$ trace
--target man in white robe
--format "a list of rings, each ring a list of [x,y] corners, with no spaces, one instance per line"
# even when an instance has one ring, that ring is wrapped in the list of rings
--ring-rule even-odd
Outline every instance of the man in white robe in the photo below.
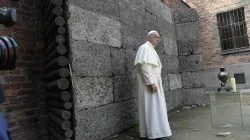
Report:
[[[147,40],[148,40],[145,44],[141,45],[137,52],[134,64],[135,66],[136,64],[138,93],[139,111],[139,127],[140,137],[142,138],[155,139],[160,140],[160,139],[164,140],[164,138],[170,137],[172,134],[169,124],[168,120],[166,103],[163,89],[162,85],[161,72],[162,65],[158,55],[154,48],[158,45],[160,34],[156,31],[151,31],[148,33]]]

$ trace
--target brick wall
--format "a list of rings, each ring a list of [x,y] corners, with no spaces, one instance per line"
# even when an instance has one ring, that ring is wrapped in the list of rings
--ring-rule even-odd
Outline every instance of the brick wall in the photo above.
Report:
[[[186,3],[181,0],[162,0],[162,2],[168,6],[171,10],[184,9],[182,10],[187,9],[190,7],[186,4]]]
[[[0,7],[9,7],[17,9],[17,24],[9,28],[6,28],[2,25],[0,25],[0,36],[8,36],[14,38],[19,45],[18,51],[18,55],[17,68],[14,70],[0,71],[0,81],[3,86],[5,92],[6,98],[6,102],[0,106],[8,122],[9,128],[11,132],[11,136],[13,140],[17,139],[20,140],[37,139],[46,133],[46,129],[42,129],[45,127],[39,124],[39,120],[43,122],[47,119],[45,115],[47,111],[45,108],[44,100],[44,96],[43,71],[43,45],[37,41],[39,38],[39,30],[41,26],[40,20],[41,0],[0,0]]]
[[[196,9],[199,17],[199,23],[200,33],[199,31],[200,37],[201,49],[203,57],[203,67],[212,67],[219,66],[223,64],[232,64],[244,62],[250,62],[250,60],[249,51],[245,50],[245,52],[238,52],[233,51],[227,54],[222,54],[221,51],[219,36],[217,24],[216,15],[218,13],[232,10],[240,7],[244,7],[245,13],[246,22],[248,27],[248,35],[250,38],[250,4],[249,0],[212,0],[214,1],[208,0],[199,1],[195,0],[187,0],[187,4],[191,6],[191,8],[192,8]],[[243,50],[238,50],[241,51]]]

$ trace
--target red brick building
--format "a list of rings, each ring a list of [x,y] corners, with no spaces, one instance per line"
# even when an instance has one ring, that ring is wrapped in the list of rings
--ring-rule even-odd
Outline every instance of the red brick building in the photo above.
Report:
[[[186,0],[187,4],[192,8],[196,9],[199,17],[200,42],[203,56],[204,68],[209,67],[219,66],[223,64],[235,64],[245,62],[250,62],[249,48],[250,24],[250,1],[248,0],[198,0],[200,1],[194,0]],[[228,20],[228,23],[223,23],[223,19],[224,21]],[[227,34],[230,36],[222,36],[222,34]],[[218,20],[222,20],[220,24]],[[241,40],[241,37],[246,39]],[[241,41],[244,42],[241,45]]]
[[[249,56],[250,48],[250,7],[250,0],[198,0],[184,0],[188,5],[196,10],[198,15],[199,21],[200,47],[202,52],[204,73],[205,77],[205,86],[210,88],[211,87],[216,87],[220,86],[220,82],[217,77],[217,75],[219,72],[219,67],[223,65],[229,73],[229,77],[236,77],[237,91],[248,88],[250,87],[249,71],[250,67],[249,63],[250,61],[250,54]]]
[[[40,13],[41,9],[41,0],[0,0],[0,7],[6,7],[15,8],[17,11],[17,22],[13,27],[7,28],[0,24],[0,35],[12,37],[19,44],[18,53],[17,68],[13,70],[0,71],[0,82],[3,86],[6,97],[6,102],[0,106],[1,111],[3,111],[8,122],[8,125],[11,132],[11,136],[12,140],[21,139],[38,139],[42,137],[46,132],[42,132],[46,120],[43,114],[47,114],[47,110],[45,109],[44,94],[43,69],[43,46],[38,42],[39,32],[41,25],[40,19],[41,15]],[[38,123],[40,119],[42,123]]]

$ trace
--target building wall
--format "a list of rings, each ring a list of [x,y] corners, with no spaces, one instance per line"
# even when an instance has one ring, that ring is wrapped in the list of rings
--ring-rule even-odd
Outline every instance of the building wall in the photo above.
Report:
[[[81,1],[77,0],[68,0],[70,17],[68,21],[70,48],[70,56],[73,73],[74,108],[75,118],[75,138],[88,140],[101,139],[108,137],[133,126],[138,122],[136,101],[137,101],[135,67],[133,65],[134,60],[137,50],[141,44],[145,43],[147,32],[151,30],[158,30],[161,35],[161,43],[156,49],[159,55],[163,65],[162,74],[164,90],[165,91],[168,108],[170,110],[183,104],[181,76],[179,72],[179,66],[178,51],[176,42],[175,27],[172,16],[172,11],[159,0],[101,0],[96,1],[90,0]]]
[[[219,66],[223,64],[225,65],[229,65],[239,63],[249,63],[250,59],[249,53],[249,49],[229,51],[222,53],[220,45],[219,34],[217,23],[216,14],[219,13],[223,12],[228,11],[242,7],[244,7],[247,26],[248,37],[250,37],[250,1],[248,0],[205,0],[201,1],[191,0],[187,0],[187,4],[189,5],[197,11],[199,18],[199,25],[201,49],[203,57],[203,68]]]
[[[244,6],[246,25],[247,23],[247,33],[249,38],[250,36],[250,0],[207,0],[201,1],[191,0],[187,0],[187,4],[192,8],[196,10],[198,14],[199,24],[199,31],[200,37],[199,42],[201,46],[201,50],[203,59],[203,63],[205,84],[206,90],[215,90],[220,86],[220,82],[217,76],[219,72],[219,68],[223,65],[229,73],[229,79],[234,76],[235,73],[244,73],[245,75],[246,83],[241,84],[237,84],[237,92],[245,88],[249,88],[249,76],[248,71],[249,71],[248,67],[250,61],[249,48],[222,52],[220,44],[219,33],[217,22],[216,14],[219,13],[228,11],[236,9]],[[230,80],[228,80],[228,86],[230,86]]]
[[[186,10],[190,8],[185,2],[182,1],[184,0],[162,0],[162,2],[168,6],[171,10],[179,10],[177,9],[181,10],[179,9]]]
[[[11,132],[11,136],[12,140],[17,140],[37,139],[42,138],[43,135],[46,135],[46,116],[47,112],[44,100],[43,68],[43,47],[42,43],[38,42],[39,34],[39,27],[41,27],[40,19],[41,1],[39,0],[1,0],[0,7],[7,7],[16,8],[17,12],[17,22],[13,27],[7,28],[0,24],[0,35],[12,37],[18,44],[18,53],[17,68],[13,70],[0,71],[0,81],[3,87],[6,97],[6,102],[0,105],[1,110],[4,114],[6,119],[8,122],[9,129]]]
[[[190,105],[191,104],[201,104],[206,103],[208,102],[207,97],[203,94],[205,85],[204,82],[204,74],[202,66],[202,61],[203,63],[199,39],[199,28],[198,23],[197,12],[193,9],[176,9],[173,14],[174,14],[174,20],[176,27],[176,38],[178,51],[179,63],[179,70],[181,75],[182,87],[182,91],[184,104]]]

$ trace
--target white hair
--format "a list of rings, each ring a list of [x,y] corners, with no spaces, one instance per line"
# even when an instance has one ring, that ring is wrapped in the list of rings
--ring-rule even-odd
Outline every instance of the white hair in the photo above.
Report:
[[[154,33],[159,33],[157,31],[153,30],[147,33],[149,34],[146,36],[148,36]]]

